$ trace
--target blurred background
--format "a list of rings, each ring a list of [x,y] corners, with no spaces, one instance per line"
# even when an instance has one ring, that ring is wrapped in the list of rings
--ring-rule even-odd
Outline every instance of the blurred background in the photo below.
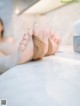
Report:
[[[35,22],[39,24],[41,26],[45,26],[45,28],[49,28],[53,30],[55,32],[61,37],[62,41],[62,45],[65,45],[72,44],[72,39],[73,33],[72,35],[73,29],[73,24],[75,21],[80,19],[80,3],[76,2],[73,2],[73,0],[70,0],[70,4],[68,1],[68,3],[64,2],[67,0],[64,0],[63,2],[59,0],[0,0],[0,16],[3,20],[5,27],[5,37],[12,36],[19,42],[23,35],[26,31],[28,27],[33,27],[33,23]]]

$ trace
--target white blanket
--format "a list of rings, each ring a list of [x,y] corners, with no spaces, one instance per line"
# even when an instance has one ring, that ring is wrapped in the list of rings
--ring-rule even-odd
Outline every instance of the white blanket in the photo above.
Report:
[[[65,56],[56,55],[56,56],[45,57],[43,60],[34,62],[35,61],[31,62],[21,65],[15,67],[2,74],[0,77],[0,101],[2,100],[6,100],[7,104],[7,106],[80,106],[80,60],[79,62],[80,56],[77,57],[79,57],[78,60],[74,58],[73,57],[69,58]]]

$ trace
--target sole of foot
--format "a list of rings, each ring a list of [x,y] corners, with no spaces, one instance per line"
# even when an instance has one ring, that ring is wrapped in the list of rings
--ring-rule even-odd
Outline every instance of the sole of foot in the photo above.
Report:
[[[34,48],[33,44],[32,35],[31,36],[30,32],[27,32],[23,37],[21,42],[20,42],[18,50],[20,55],[19,62],[19,64],[22,64],[27,62],[31,60],[32,60],[33,56],[33,52]]]

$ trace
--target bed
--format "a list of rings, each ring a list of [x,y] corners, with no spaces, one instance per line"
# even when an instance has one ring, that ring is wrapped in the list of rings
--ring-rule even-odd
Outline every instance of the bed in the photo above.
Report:
[[[79,54],[72,52],[67,52],[63,50],[61,50],[54,56],[45,57],[44,59],[40,61],[30,62],[27,63],[22,65],[19,65],[9,70],[1,75],[0,76],[0,106],[2,106],[2,102],[4,105],[5,106],[42,106],[80,106],[80,54]],[[6,101],[6,103],[4,102],[1,101]],[[65,50],[67,50],[66,48]]]

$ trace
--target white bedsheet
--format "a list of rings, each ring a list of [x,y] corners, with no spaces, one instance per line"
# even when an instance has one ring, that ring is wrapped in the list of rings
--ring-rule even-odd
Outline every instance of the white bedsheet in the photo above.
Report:
[[[80,56],[73,56],[70,58],[62,55],[63,56],[59,55],[47,57],[40,61],[32,62],[27,63],[22,65],[17,66],[9,70],[0,76],[0,98],[1,100],[6,99],[7,103],[7,106],[80,106]],[[76,58],[73,58],[74,57]]]

